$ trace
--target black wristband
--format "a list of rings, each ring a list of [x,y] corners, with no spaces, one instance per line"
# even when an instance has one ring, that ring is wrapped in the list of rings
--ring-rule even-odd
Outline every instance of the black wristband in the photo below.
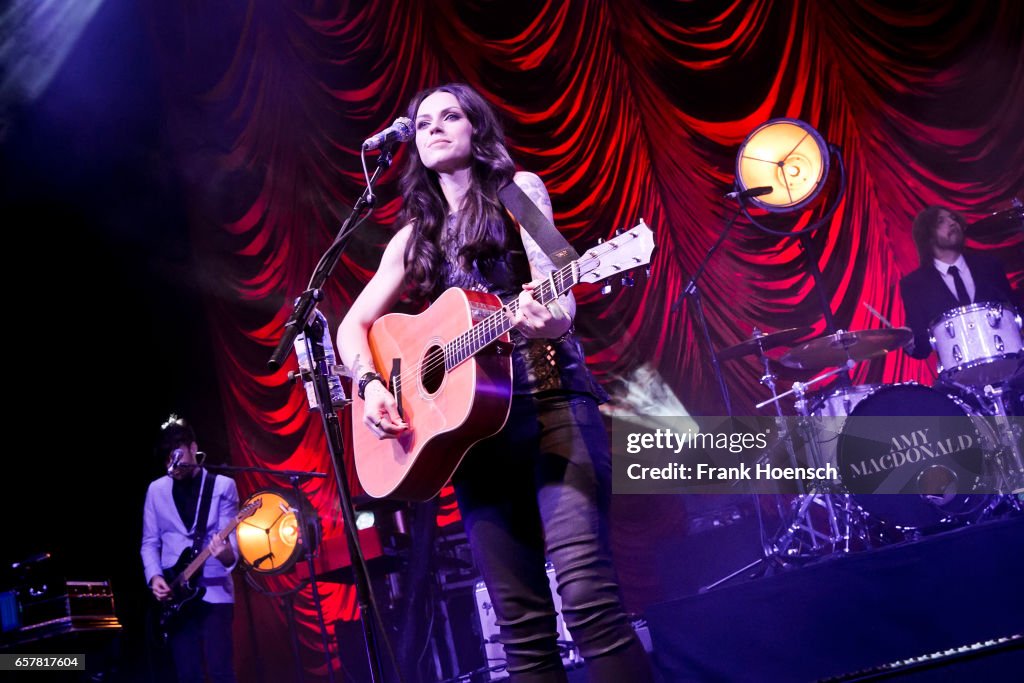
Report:
[[[357,388],[357,394],[360,399],[365,400],[365,390],[368,384],[374,380],[379,381],[386,386],[386,385],[382,376],[376,372],[371,371],[363,374],[358,381]]]
[[[551,344],[559,344],[563,342],[568,338],[574,333],[574,324],[571,324],[569,328],[563,334],[556,338],[549,339],[548,342]]]

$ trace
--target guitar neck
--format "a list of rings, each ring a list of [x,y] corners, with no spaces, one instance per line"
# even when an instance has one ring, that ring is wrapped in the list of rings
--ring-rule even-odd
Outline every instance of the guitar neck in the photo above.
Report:
[[[469,330],[448,342],[444,347],[444,355],[445,369],[449,371],[499,339],[513,328],[507,312],[516,313],[519,307],[518,299],[514,299],[497,311],[476,324]],[[579,259],[550,274],[539,287],[533,290],[533,298],[545,306],[555,300],[579,282]]]
[[[598,245],[579,258],[551,273],[533,291],[533,298],[541,304],[547,305],[582,281],[593,282],[648,264],[654,248],[653,233],[641,218],[641,223],[625,233],[621,233],[610,241]],[[516,314],[519,307],[518,299],[514,299],[445,345],[443,349],[445,371],[450,371],[509,332],[512,326],[508,313]]]
[[[189,580],[203,565],[212,554],[208,545],[197,555],[179,575],[175,577],[172,583],[172,588],[179,586]],[[214,536],[220,542],[242,521],[236,518],[232,523],[225,527]]]

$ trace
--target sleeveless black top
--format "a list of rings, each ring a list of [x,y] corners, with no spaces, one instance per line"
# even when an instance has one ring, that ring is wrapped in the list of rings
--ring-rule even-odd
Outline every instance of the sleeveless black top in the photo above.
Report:
[[[587,368],[583,350],[575,333],[558,342],[545,339],[529,339],[514,328],[510,333],[513,344],[512,360],[513,370],[513,394],[517,396],[551,393],[574,393],[589,394],[603,404],[609,397]],[[462,244],[462,237],[456,230],[455,214],[450,214],[442,233],[441,249],[445,256],[442,281],[445,287],[454,287],[491,293],[507,303],[517,298],[524,284],[532,279],[528,260],[518,232],[509,238],[510,245],[499,258],[474,261],[467,269],[462,267],[458,254]]]

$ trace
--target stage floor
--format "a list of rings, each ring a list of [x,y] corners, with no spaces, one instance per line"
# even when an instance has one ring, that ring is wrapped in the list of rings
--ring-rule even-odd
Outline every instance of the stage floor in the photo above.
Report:
[[[965,527],[913,542],[868,550],[652,606],[645,611],[653,643],[655,660],[666,682],[701,681],[812,681],[843,676],[842,680],[882,680],[882,675],[846,676],[885,664],[1024,633],[1024,516]],[[887,671],[884,680],[990,680],[990,674],[1024,670],[1022,640],[937,657]]]

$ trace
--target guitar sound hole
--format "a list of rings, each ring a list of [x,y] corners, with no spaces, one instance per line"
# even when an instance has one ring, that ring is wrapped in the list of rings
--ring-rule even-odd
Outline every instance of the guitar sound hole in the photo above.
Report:
[[[422,384],[426,392],[432,394],[436,392],[440,387],[445,377],[445,368],[443,350],[440,346],[434,346],[429,348],[424,358],[421,370],[421,376]]]

